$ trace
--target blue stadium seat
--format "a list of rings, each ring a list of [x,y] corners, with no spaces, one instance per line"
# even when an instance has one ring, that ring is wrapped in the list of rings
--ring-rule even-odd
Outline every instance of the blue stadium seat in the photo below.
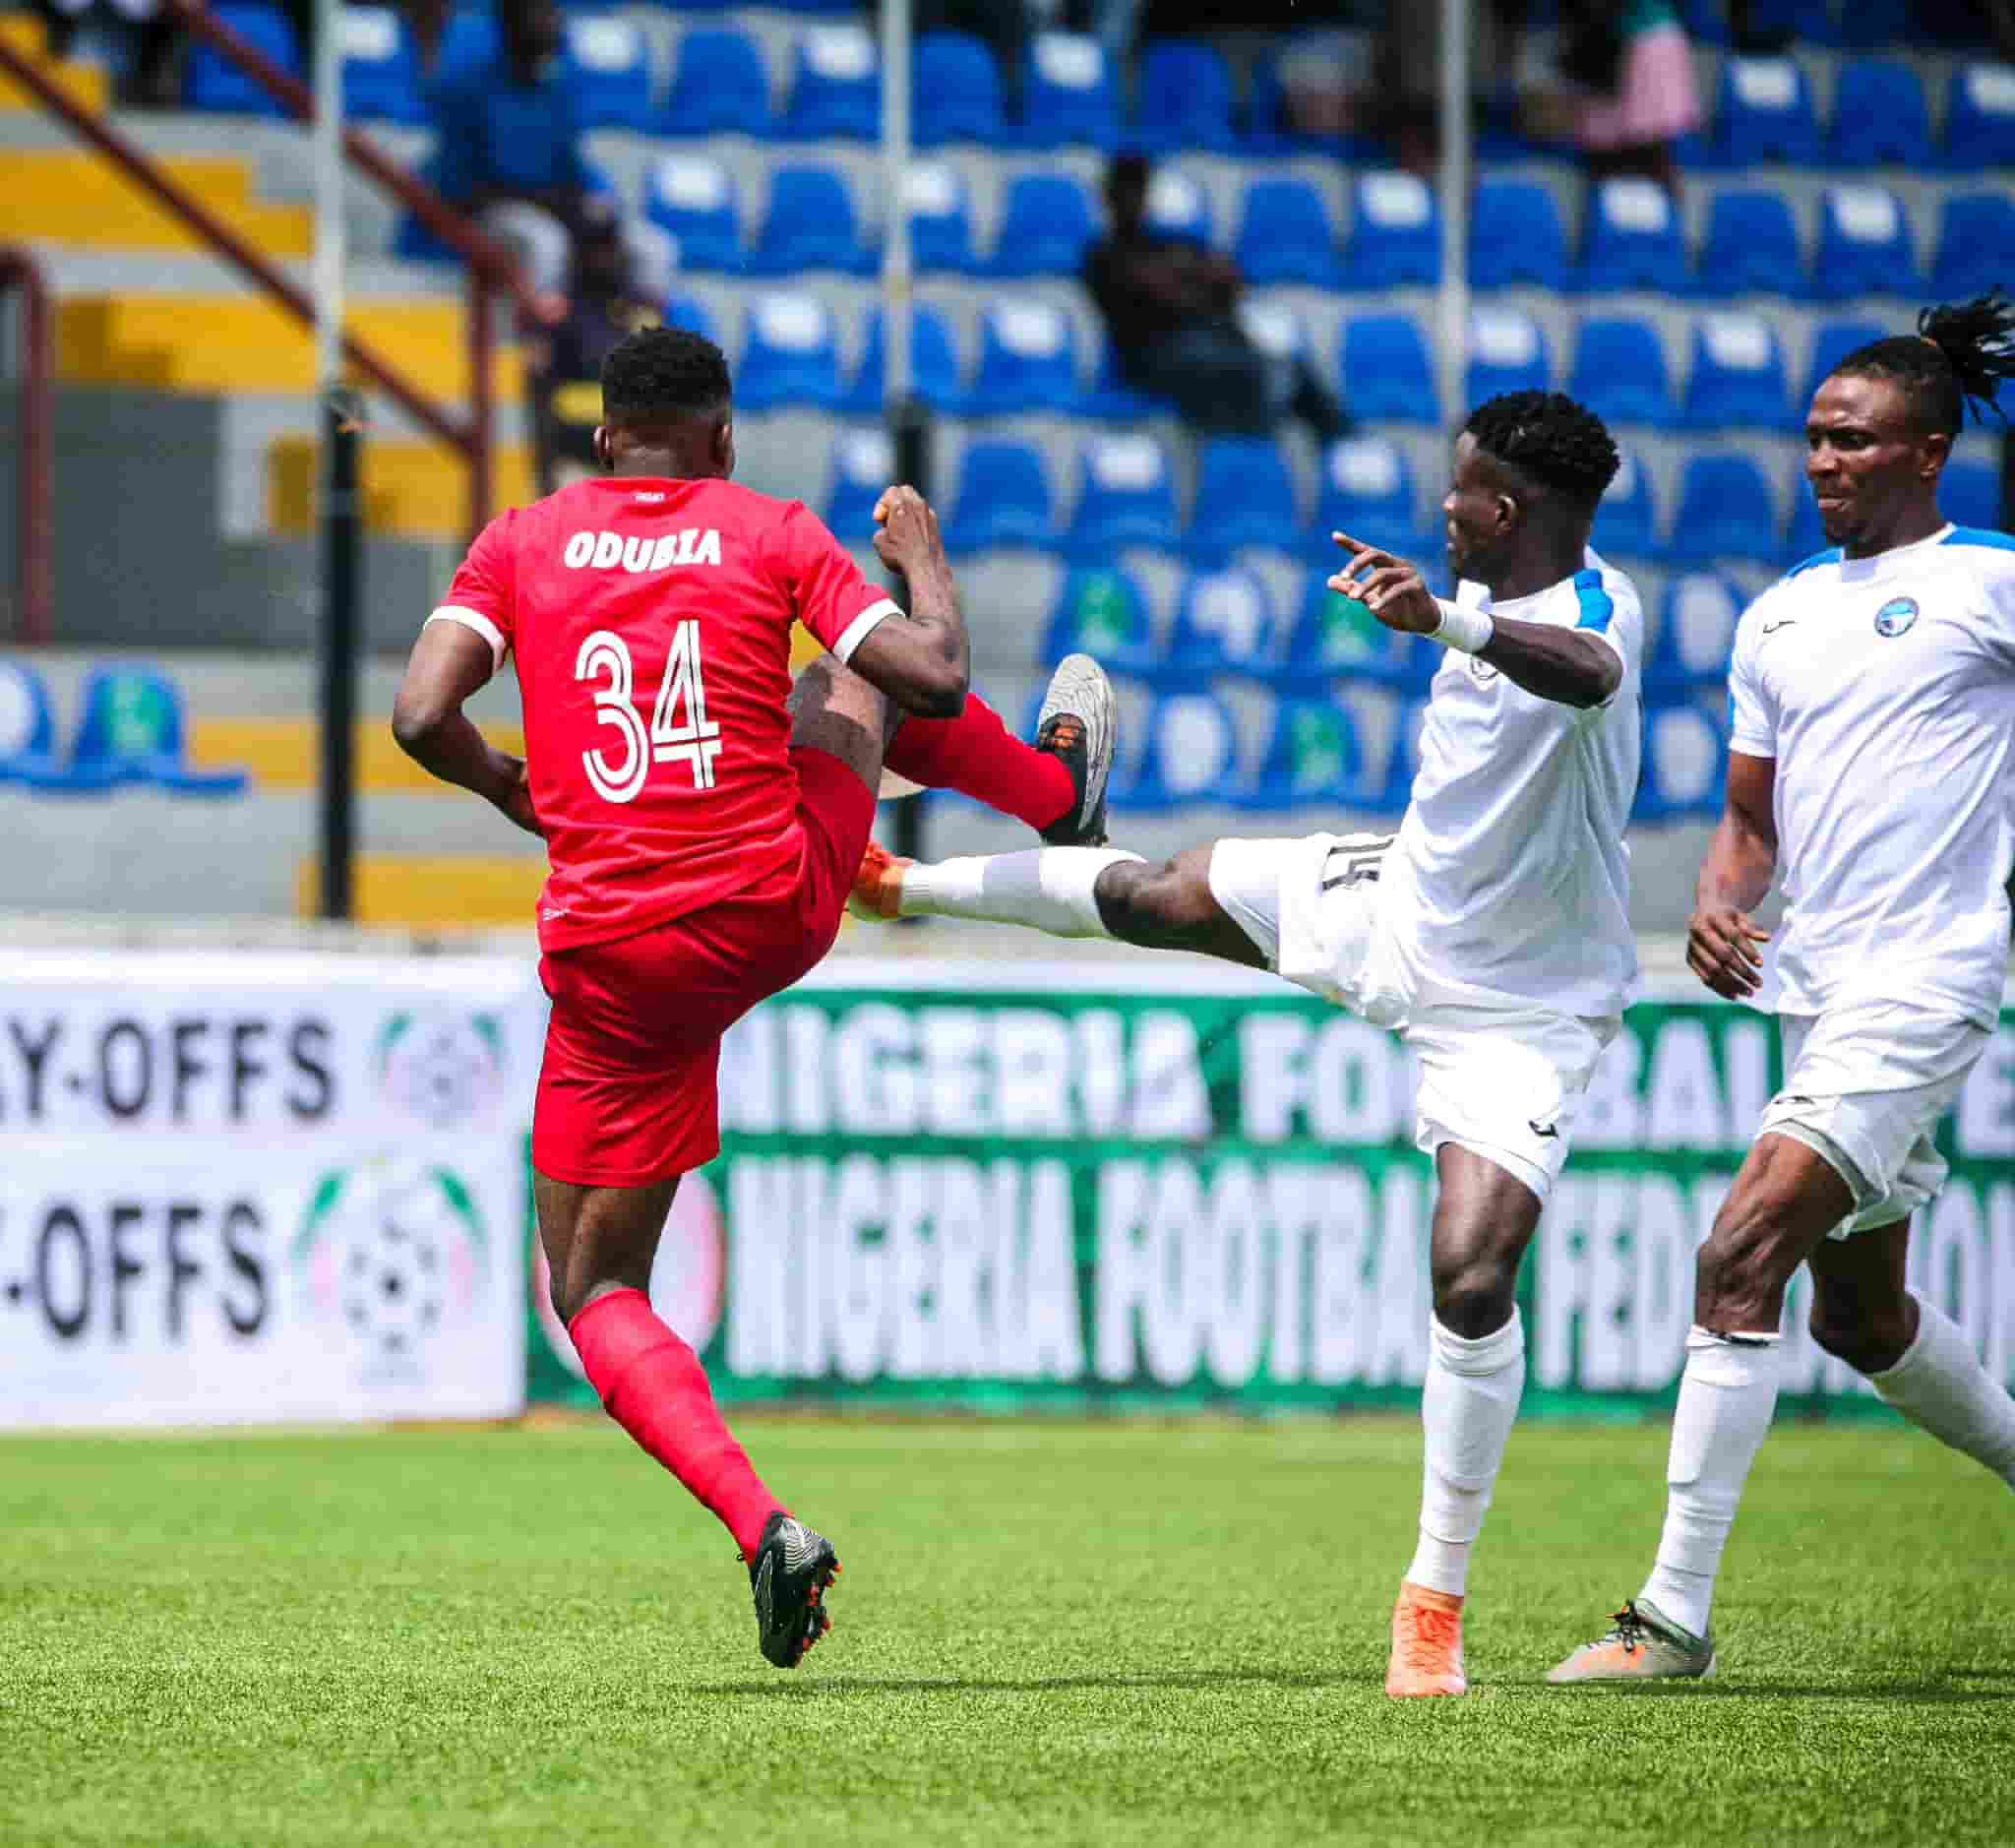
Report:
[[[1361,601],[1328,589],[1328,571],[1319,567],[1310,573],[1286,655],[1290,670],[1302,674],[1365,676],[1394,683],[1410,678],[1409,665],[1412,654],[1408,638],[1378,623]],[[1438,644],[1429,644],[1435,653],[1443,651]]]
[[[201,39],[192,45],[183,78],[183,99],[186,106],[195,111],[281,118],[284,108],[248,75]],[[289,75],[306,82],[302,50],[292,24],[283,14],[271,6],[224,1],[214,8],[214,16]]]
[[[57,755],[54,707],[42,674],[23,661],[0,657],[0,785],[12,780],[37,789],[70,793],[92,793],[111,787],[111,777],[79,780],[71,778],[68,765]]]
[[[1698,294],[1722,297],[1761,291],[1800,298],[1806,293],[1806,277],[1797,227],[1789,202],[1774,190],[1741,188],[1720,191],[1711,199],[1707,227],[1695,282]]]
[[[1165,660],[1172,670],[1196,673],[1228,672],[1262,674],[1278,663],[1281,655],[1280,623],[1264,582],[1252,572],[1235,567],[1195,572],[1183,587]]]
[[[1999,469],[1990,464],[1972,461],[1950,461],[1945,467],[1939,485],[1939,504],[1947,519],[1957,525],[1987,530],[2003,530]]]
[[[719,344],[720,337],[714,316],[703,301],[690,293],[676,292],[662,304],[661,317],[663,325],[696,333]]]
[[[1839,30],[1831,41],[1856,49],[1877,49],[1914,42],[1923,31],[1923,0],[1855,0],[1855,4],[1842,7]]]
[[[1769,162],[1807,166],[1820,163],[1820,140],[1809,86],[1801,68],[1789,58],[1737,57],[1725,60],[1718,96],[1713,147],[1719,161],[1739,169]]]
[[[794,56],[792,84],[780,133],[792,139],[876,139],[880,132],[880,80],[875,43],[864,28],[853,24],[809,27],[799,39]]]
[[[479,0],[458,0],[450,13],[432,74],[421,79],[423,102],[443,91],[451,89],[493,64],[502,55],[502,39],[493,11]]]
[[[703,272],[739,271],[744,258],[739,201],[731,174],[723,163],[702,154],[663,155],[652,167],[645,182],[645,216],[678,240],[680,269]]]
[[[1120,141],[1120,106],[1109,62],[1098,39],[1084,34],[1043,31],[1033,39],[1027,60],[1024,88],[1024,121],[1015,138],[1039,150],[1080,145],[1108,152]]]
[[[1684,409],[1685,423],[1696,431],[1739,427],[1783,430],[1793,423],[1783,352],[1771,325],[1758,315],[1708,314],[1696,324]]]
[[[1576,282],[1586,292],[1597,293],[1639,288],[1668,294],[1684,293],[1689,283],[1687,258],[1679,216],[1665,188],[1646,177],[1616,177],[1604,180],[1594,189]]]
[[[827,270],[858,276],[874,274],[876,258],[859,236],[852,195],[842,172],[833,167],[810,164],[777,166],[771,170],[768,206],[757,245],[744,258],[750,275],[781,277],[805,271]]]
[[[1860,186],[1829,187],[1822,201],[1820,237],[1813,270],[1812,293],[1822,300],[1838,300],[1870,293],[1919,297],[1923,286],[1908,219],[1898,196],[1885,189]]]
[[[584,129],[619,128],[644,133],[658,128],[648,44],[638,23],[617,13],[574,14],[567,21],[566,72],[577,96],[580,119]]]
[[[996,250],[989,267],[994,275],[1006,277],[1081,275],[1087,249],[1097,238],[1097,220],[1088,188],[1067,172],[1031,172],[1014,175],[1008,181]]]
[[[1626,317],[1591,319],[1580,328],[1567,393],[1609,422],[1645,424],[1664,429],[1678,422],[1678,411],[1663,344],[1656,328],[1649,321]]]
[[[1728,557],[1774,564],[1780,560],[1774,500],[1764,472],[1755,461],[1738,453],[1693,454],[1682,466],[1679,511],[1665,550],[1674,561],[1711,563]]]
[[[1883,339],[1896,331],[1874,321],[1854,319],[1824,322],[1815,329],[1809,364],[1802,395],[1795,407],[1801,421],[1808,408],[1812,398],[1836,365],[1849,354],[1862,346]]]
[[[1332,444],[1322,459],[1315,529],[1318,539],[1325,544],[1331,532],[1340,530],[1371,545],[1405,555],[1422,545],[1423,533],[1417,511],[1417,494],[1413,469],[1403,450],[1387,439],[1356,436]]]
[[[1704,684],[1719,689],[1726,681],[1737,623],[1744,603],[1740,587],[1724,575],[1710,572],[1693,572],[1674,577],[1667,587],[1658,635],[1645,669],[1647,691],[1667,696]]]
[[[1550,390],[1551,359],[1544,331],[1533,316],[1519,310],[1485,306],[1476,309],[1471,318],[1468,365],[1465,373],[1467,401],[1473,405],[1506,392]]]
[[[392,6],[346,5],[337,14],[342,45],[342,89],[344,116],[355,120],[422,127],[428,121],[421,97],[417,57],[401,13]]]
[[[1720,812],[1728,759],[1727,735],[1721,717],[1705,699],[1687,699],[1646,708],[1643,762],[1634,814],[1636,820],[1651,822],[1712,818]]]
[[[956,142],[993,146],[1003,140],[1005,121],[1002,79],[992,48],[983,40],[966,32],[941,31],[924,33],[916,44],[913,87],[915,142],[918,147],[931,148]]]
[[[773,127],[768,82],[761,50],[752,36],[740,30],[707,28],[689,31],[681,38],[666,106],[657,127],[658,134],[682,137],[735,133],[767,138]]]
[[[1650,472],[1635,457],[1626,451],[1619,456],[1619,465],[1598,509],[1593,540],[1596,549],[1604,554],[1614,553],[1655,560],[1662,551]]]
[[[1213,241],[1213,224],[1209,195],[1195,177],[1177,168],[1162,168],[1151,175],[1145,213],[1147,224],[1158,235],[1208,245]]]
[[[928,161],[910,164],[903,177],[903,189],[909,216],[912,262],[915,271],[975,275],[982,269],[975,249],[971,207],[965,179],[959,168],[947,162]]]
[[[962,554],[1003,547],[1052,549],[1056,541],[1055,500],[1041,452],[1032,443],[992,439],[969,443],[960,458],[952,516],[944,535],[947,551]]]
[[[1071,651],[1085,651],[1115,671],[1145,672],[1154,665],[1155,649],[1149,603],[1136,578],[1123,568],[1102,563],[1069,571],[1046,625],[1040,659],[1051,666]]]
[[[1569,266],[1566,231],[1553,189],[1539,182],[1491,177],[1477,188],[1469,243],[1470,282],[1478,290],[1525,284],[1557,291],[1566,287]]]
[[[1256,777],[1244,798],[1246,805],[1265,811],[1317,806],[1364,806],[1364,754],[1350,710],[1341,705],[1305,699],[1287,699],[1276,708]]]
[[[1929,289],[1935,299],[1950,300],[1984,293],[1996,283],[2015,281],[2015,204],[2005,190],[1945,196]]]
[[[910,374],[913,394],[941,414],[957,415],[963,411],[965,400],[960,363],[951,325],[941,309],[920,302],[911,309]],[[886,368],[885,312],[879,305],[868,317],[862,356],[841,405],[848,415],[879,416],[885,408]]]
[[[138,664],[92,668],[80,691],[80,718],[63,774],[76,785],[87,788],[118,783],[154,785],[185,796],[229,797],[243,792],[251,780],[244,770],[198,770],[187,763],[185,703],[179,687],[160,670]]]
[[[1438,209],[1431,188],[1417,174],[1376,171],[1360,175],[1354,188],[1352,224],[1344,252],[1343,283],[1353,289],[1380,290],[1404,285],[1436,286],[1440,280],[1441,229]]]
[[[1150,41],[1139,62],[1136,138],[1149,152],[1172,153],[1187,150],[1226,154],[1237,150],[1233,124],[1233,87],[1229,67],[1215,47],[1200,41],[1171,38]]]
[[[1412,318],[1404,315],[1368,315],[1354,318],[1346,324],[1340,352],[1344,403],[1359,421],[1398,421],[1438,426],[1442,416],[1424,333]]]
[[[1248,295],[1238,301],[1235,313],[1239,325],[1256,347],[1270,357],[1301,362],[1311,360],[1308,330],[1298,311],[1288,301]]]
[[[1931,144],[1930,112],[1923,86],[1916,70],[1901,59],[1848,59],[1839,72],[1835,90],[1832,126],[1826,153],[1833,165],[1848,168],[1887,165],[1922,167],[1929,163]]]
[[[837,341],[832,312],[816,296],[800,293],[777,293],[759,298],[748,311],[746,335],[735,380],[736,408],[749,413],[798,404],[836,410],[841,395]]]
[[[1204,693],[1183,692],[1158,697],[1149,712],[1139,764],[1115,796],[1116,805],[1130,810],[1159,811],[1199,802],[1237,800],[1241,787],[1236,726],[1229,708],[1218,699]]]
[[[1199,444],[1194,511],[1187,542],[1195,557],[1217,561],[1244,547],[1274,547],[1292,552],[1304,546],[1309,536],[1299,515],[1295,481],[1285,454],[1270,437],[1207,437]]]
[[[1078,409],[1083,416],[1128,424],[1157,415],[1175,415],[1174,403],[1136,388],[1126,376],[1109,335],[1101,335],[1100,356],[1092,387],[1079,399]]]
[[[1082,460],[1082,488],[1066,542],[1071,554],[1089,560],[1101,559],[1128,545],[1175,549],[1179,540],[1179,526],[1173,475],[1166,450],[1158,439],[1144,434],[1127,433],[1095,437],[1085,444]]]
[[[883,492],[895,480],[893,447],[887,432],[878,427],[841,430],[834,440],[831,455],[831,482],[824,519],[829,529],[844,542],[856,545],[871,542],[877,529],[873,512]]]
[[[1940,164],[1954,171],[1975,172],[1996,167],[2015,166],[2015,66],[1975,62],[1958,70],[1951,85],[1944,137],[1936,154]]]
[[[969,414],[985,417],[1048,410],[1068,414],[1078,408],[1077,356],[1074,327],[1069,316],[1054,304],[1037,299],[995,300],[982,315],[980,366],[969,396]]]
[[[1249,282],[1256,286],[1297,283],[1328,290],[1340,286],[1341,278],[1333,228],[1319,192],[1312,182],[1293,177],[1252,180],[1246,191],[1243,220],[1234,253]]]

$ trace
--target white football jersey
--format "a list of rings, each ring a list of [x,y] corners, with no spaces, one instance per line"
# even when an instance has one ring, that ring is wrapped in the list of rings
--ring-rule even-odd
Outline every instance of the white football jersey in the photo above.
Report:
[[[1640,770],[1642,611],[1631,580],[1589,551],[1583,571],[1532,596],[1494,603],[1481,585],[1463,584],[1457,599],[1496,617],[1591,630],[1616,649],[1623,669],[1617,691],[1602,708],[1577,708],[1531,694],[1480,658],[1450,649],[1434,676],[1410,805],[1380,879],[1396,944],[1428,984],[1452,993],[1538,1004],[1579,1016],[1618,1016],[1637,992],[1638,966],[1628,916],[1628,852],[1623,836]]]
[[[1778,876],[1789,909],[1766,958],[1765,1004],[1789,1014],[1816,1014],[1844,998],[1879,996],[1993,1025],[1998,1016],[2010,941],[2011,756],[2015,756],[2015,537],[1949,525],[1923,540],[1863,559],[1848,560],[1837,547],[1804,562],[1756,600],[1739,623],[1731,670],[1732,750],[1774,761]]]

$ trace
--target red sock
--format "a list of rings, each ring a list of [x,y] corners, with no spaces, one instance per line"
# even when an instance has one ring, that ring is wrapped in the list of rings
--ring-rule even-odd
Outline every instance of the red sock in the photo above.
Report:
[[[1007,729],[998,713],[976,695],[971,695],[960,716],[946,721],[905,717],[886,752],[886,768],[924,787],[954,789],[1040,832],[1066,815],[1077,799],[1069,771],[1061,760],[1020,740]]]
[[[569,1330],[588,1376],[609,1413],[643,1449],[669,1470],[725,1524],[746,1557],[754,1559],[768,1515],[783,1506],[763,1483],[717,1410],[705,1374],[692,1348],[654,1314],[643,1291],[626,1288],[597,1298],[574,1318]]]

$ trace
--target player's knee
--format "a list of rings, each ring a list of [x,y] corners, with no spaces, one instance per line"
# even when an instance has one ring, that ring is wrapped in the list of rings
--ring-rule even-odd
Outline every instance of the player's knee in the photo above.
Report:
[[[1207,925],[1207,906],[1191,888],[1195,883],[1173,861],[1159,865],[1124,860],[1107,868],[1097,881],[1096,895],[1101,917],[1111,932],[1124,941],[1153,946],[1179,946]]]
[[[1823,1351],[1865,1375],[1885,1371],[1908,1350],[1913,1337],[1901,1305],[1874,1311],[1858,1302],[1842,1302],[1817,1294],[1807,1322],[1812,1338]]]
[[[1431,1263],[1435,1317],[1447,1330],[1465,1339],[1479,1339],[1503,1325],[1514,1306],[1517,1259],[1494,1248],[1485,1240],[1455,1242],[1435,1250]]]
[[[1697,1257],[1698,1309],[1704,1313],[1735,1306],[1753,1307],[1775,1303],[1803,1256],[1797,1235],[1796,1197],[1773,1190],[1759,1189],[1731,1198],[1723,1206]]]

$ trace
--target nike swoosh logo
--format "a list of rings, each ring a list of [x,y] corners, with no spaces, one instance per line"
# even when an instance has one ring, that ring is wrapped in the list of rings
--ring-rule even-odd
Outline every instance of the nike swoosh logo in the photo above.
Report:
[[[1771,634],[1783,628],[1791,626],[1799,620],[1795,617],[1788,617],[1767,623],[1762,626],[1761,633],[1766,636]]]
[[[1557,1124],[1543,1125],[1536,1120],[1528,1120],[1530,1130],[1538,1137],[1545,1139],[1557,1139],[1559,1133]]]

